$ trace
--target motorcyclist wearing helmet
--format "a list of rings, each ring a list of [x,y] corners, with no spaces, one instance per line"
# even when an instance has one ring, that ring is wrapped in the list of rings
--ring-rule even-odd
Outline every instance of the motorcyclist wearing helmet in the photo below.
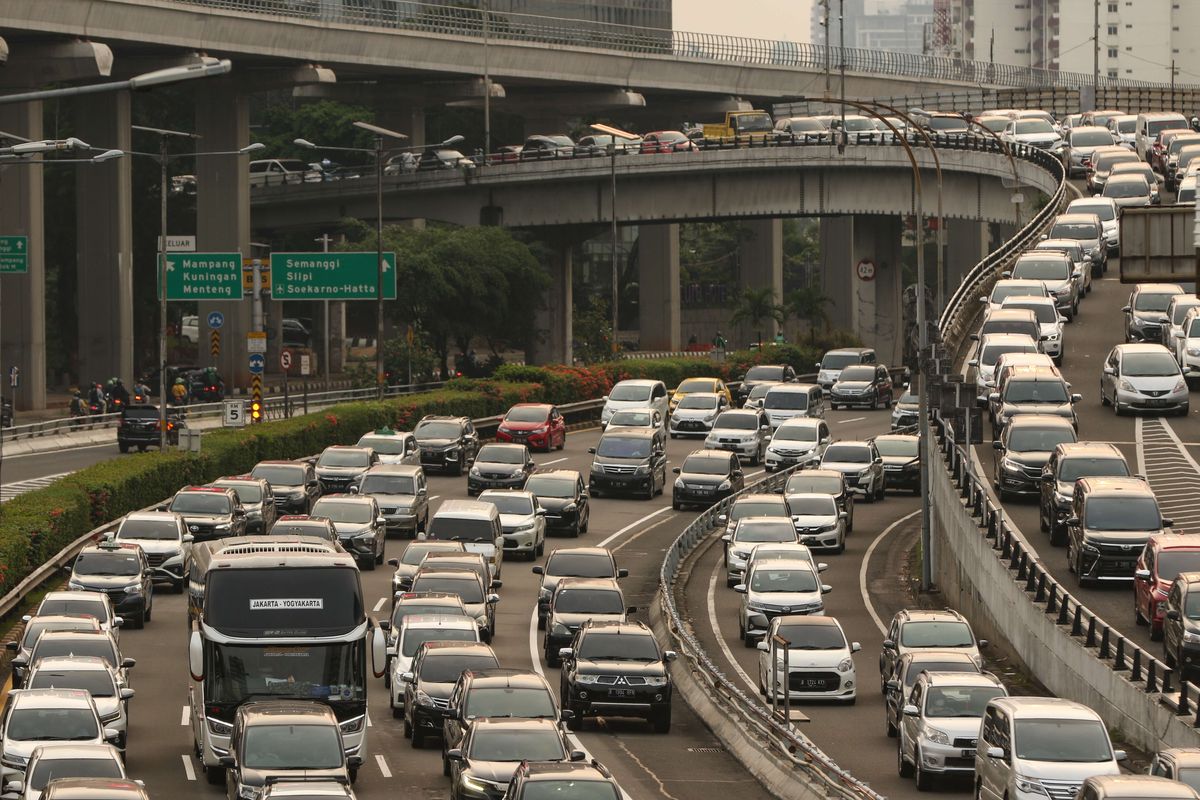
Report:
[[[122,379],[115,377],[110,381],[108,394],[113,406],[120,407],[128,406],[130,399],[129,391],[124,387]]]
[[[141,403],[147,403],[151,402],[151,390],[143,378],[135,384],[133,391],[134,401]]]
[[[88,408],[83,396],[82,392],[76,389],[73,394],[70,404],[70,416],[73,418],[80,418],[88,415]],[[79,422],[74,422],[72,426],[77,426]]]
[[[188,398],[188,390],[185,382],[183,378],[176,378],[171,388],[171,396],[172,400],[175,405],[186,405]]]
[[[92,413],[101,414],[106,413],[107,407],[107,399],[103,388],[100,383],[94,383],[89,390],[88,398],[89,404],[92,408]]]

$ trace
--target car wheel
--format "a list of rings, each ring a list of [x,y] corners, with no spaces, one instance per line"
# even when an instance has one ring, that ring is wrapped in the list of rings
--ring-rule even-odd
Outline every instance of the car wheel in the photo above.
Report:
[[[902,778],[908,778],[913,776],[913,766],[907,762],[903,755],[903,747],[902,740],[898,742],[897,749],[897,769],[898,775]]]
[[[1044,533],[1049,531],[1049,525],[1048,525],[1044,507],[1039,509],[1039,530]]]
[[[922,769],[921,764],[921,755],[919,750],[915,750],[914,759],[915,764],[914,768],[917,791],[927,791],[933,788],[933,776]]]
[[[180,580],[172,582],[172,589],[175,594],[182,594],[184,590],[184,582],[181,578]]]
[[[898,730],[885,710],[885,731],[888,738],[896,738],[898,734]]]
[[[424,734],[416,725],[411,726],[412,731],[411,740],[411,745],[413,749],[423,749],[424,743]]]
[[[552,654],[547,647],[544,652],[546,662],[548,667],[561,667],[561,660],[556,654]]]
[[[670,732],[671,724],[671,713],[669,708],[664,711],[657,712],[650,719],[651,724],[655,733],[660,734],[666,734]]]
[[[1146,618],[1142,614],[1140,606],[1135,603],[1134,616],[1135,626],[1145,626],[1147,623]]]
[[[211,785],[223,785],[226,781],[226,768],[219,766],[205,766],[204,769],[207,782]]]
[[[129,445],[126,443],[118,442],[118,447],[120,453],[124,454],[129,452]]]
[[[367,571],[372,571],[376,568],[377,560],[373,557],[369,557],[364,560],[359,561],[360,570]]]
[[[843,533],[839,539],[838,543],[834,550],[835,553],[840,554],[845,551],[845,534]]]
[[[1174,668],[1176,665],[1176,658],[1167,645],[1164,643],[1163,653],[1164,657],[1164,660],[1168,667]]]
[[[1108,399],[1103,390],[1103,385],[1101,385],[1099,393],[1102,407],[1110,405]]]
[[[672,509],[678,511],[682,509],[682,504],[677,501],[673,499],[672,502]]]
[[[453,473],[456,476],[460,476],[463,474],[465,466],[465,455],[461,453],[460,454],[459,458],[454,468]]]
[[[576,704],[569,704],[569,708],[573,713],[572,719],[567,720],[567,726],[570,731],[578,732],[584,729],[584,720],[583,707]]]
[[[1163,631],[1161,627],[1155,628],[1148,618],[1147,623],[1150,627],[1150,639],[1153,641],[1161,641],[1163,638]]]

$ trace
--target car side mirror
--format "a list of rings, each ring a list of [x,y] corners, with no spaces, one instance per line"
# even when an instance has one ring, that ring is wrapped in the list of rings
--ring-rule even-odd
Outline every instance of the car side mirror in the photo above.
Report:
[[[6,800],[10,797],[15,798],[19,797],[24,791],[24,782],[19,780],[7,782],[4,786],[5,795]]]
[[[672,469],[672,473],[677,475],[681,474],[681,468],[677,467]]]
[[[1163,517],[1161,521],[1162,527],[1171,527],[1173,524],[1173,518],[1167,518]]]
[[[383,516],[378,516],[375,521],[377,525],[386,525],[387,519]]]
[[[985,639],[979,639],[977,642],[977,646],[981,649],[986,649],[989,644],[989,640]]]
[[[1080,523],[1080,518],[1077,516],[1071,516],[1066,519],[1066,524],[1069,526],[1078,526]]]
[[[120,740],[120,733],[117,729],[111,728],[103,728],[103,737],[106,742],[114,742]]]
[[[558,654],[559,658],[564,661],[567,661],[573,658],[574,654],[574,649],[570,647],[564,647],[559,649]]]
[[[1102,196],[1101,193],[1095,193],[1092,195],[1094,198],[1098,198]]]
[[[638,607],[634,606],[630,606],[626,608],[626,614],[634,614],[638,612]]]
[[[662,654],[663,660],[669,662],[676,660],[678,656],[677,652],[672,650],[665,650]]]
[[[190,544],[194,542],[194,535],[190,534],[184,534],[181,540],[183,544]]]
[[[1150,580],[1151,576],[1151,572],[1147,569],[1136,569],[1134,575],[1135,579],[1146,581]]]
[[[418,496],[425,496],[429,493],[427,487],[420,487],[417,492]]]
[[[886,689],[889,691],[899,691],[901,687],[900,680],[894,679],[889,679],[886,683]]]
[[[757,649],[764,652],[768,652],[770,649],[770,643],[764,640],[759,642],[755,645]]]
[[[223,756],[218,759],[219,765],[230,770],[236,768],[236,761],[234,757],[230,756]]]
[[[489,588],[496,589],[502,588],[503,584],[502,580],[498,579],[493,579]]]
[[[5,643],[5,649],[11,652],[19,652],[19,642],[14,640]]]
[[[981,336],[977,333],[972,333],[969,338],[973,341],[979,341]]]
[[[1005,447],[1002,441],[993,441],[992,445],[994,450],[999,451],[1004,451]]]
[[[1128,759],[1128,755],[1126,751],[1122,749],[1114,750],[1114,756],[1115,760],[1119,762],[1123,762]]]
[[[119,693],[120,699],[125,700],[130,700],[134,697],[136,693],[134,689],[130,688],[122,688]]]
[[[570,762],[581,762],[585,761],[587,757],[586,753],[582,750],[572,750],[570,754]]]
[[[824,562],[818,562],[816,566],[817,566],[817,572],[819,573],[823,572],[827,570],[829,565]]]
[[[396,558],[390,558],[385,562],[390,566],[398,568],[400,565],[400,559]]]
[[[544,567],[540,565],[536,565],[530,568],[533,574],[542,575],[544,574]]]
[[[400,675],[401,682],[406,683],[414,683],[415,676],[413,672],[409,671],[410,672],[405,672]]]
[[[114,616],[112,620],[112,626],[115,628],[121,628],[124,623],[124,618],[119,616]]]
[[[821,584],[821,594],[827,594],[833,591],[833,586],[826,584]]]
[[[452,748],[447,751],[446,756],[448,760],[455,761],[459,761],[463,760],[463,754],[461,748]]]
[[[629,573],[628,569],[624,568],[618,568],[616,578],[620,579],[628,577]]]
[[[1121,311],[1124,313],[1131,313],[1131,305],[1127,305],[1122,307]]]
[[[1103,369],[1103,374],[1113,376],[1116,374],[1116,370],[1111,366],[1105,366]]]
[[[1081,394],[1077,393],[1072,393],[1070,399],[1072,404],[1077,404],[1081,402],[1083,398]]]
[[[500,595],[493,593],[488,594],[486,600],[487,604],[492,605],[497,604],[500,600]]]
[[[349,494],[355,495],[359,494],[359,487],[356,485],[351,485],[348,490]]]
[[[861,651],[862,647],[859,642],[852,642],[850,648],[852,653],[856,653]]]
[[[915,717],[919,716],[919,710],[917,706],[913,704],[906,704],[903,708],[903,715],[911,717]]]
[[[1166,619],[1173,621],[1178,621],[1181,617],[1180,612],[1174,609],[1170,609],[1165,612]]]
[[[894,640],[889,639],[885,639],[882,643],[882,648],[889,650],[893,650],[896,648],[896,644]]]
[[[596,452],[596,448],[594,447],[589,447],[587,450],[588,453],[594,455]]]
[[[1002,271],[1001,276],[1001,277],[1006,279],[1011,278],[1013,274],[1011,270],[1007,271]]]
[[[731,534],[725,534],[721,536],[721,540],[726,543],[730,542],[732,538]]]
[[[979,359],[971,359],[966,363],[971,367],[979,367]]]
[[[987,408],[990,399],[990,395],[989,397],[976,397],[976,406],[980,408]]]
[[[987,748],[986,754],[988,758],[999,759],[1006,759],[1006,755],[1003,748],[993,746]]]
[[[745,594],[748,588],[746,584],[737,584],[732,587],[735,592]]]
[[[985,296],[981,296],[978,298],[980,303],[987,303],[989,299]]]
[[[1001,398],[999,392],[993,392],[988,394],[988,399],[989,403],[999,403]]]

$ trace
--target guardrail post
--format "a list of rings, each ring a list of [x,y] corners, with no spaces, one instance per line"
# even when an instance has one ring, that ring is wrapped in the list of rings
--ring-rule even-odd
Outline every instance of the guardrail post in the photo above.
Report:
[[[1168,694],[1172,692],[1171,681],[1174,672],[1171,668],[1164,666],[1162,670],[1162,673],[1160,689],[1161,693]]]
[[[1099,651],[1100,658],[1107,659],[1110,657],[1110,635],[1111,629],[1109,625],[1105,624],[1102,629],[1101,634],[1101,639]]]
[[[1176,712],[1177,716],[1187,716],[1190,712],[1188,694],[1188,688],[1190,684],[1186,681],[1181,679],[1180,686],[1179,700]]]
[[[1131,672],[1131,679],[1134,681],[1140,681],[1142,672],[1142,656],[1143,652],[1140,647],[1135,647],[1132,659]]]
[[[1047,600],[1046,611],[1047,614],[1052,614],[1056,612],[1058,606],[1057,597],[1058,587],[1056,582],[1050,581],[1050,592]]]
[[[1158,662],[1151,658],[1147,664],[1145,688],[1145,693],[1152,693],[1157,691],[1158,683],[1156,675]]]
[[[1030,584],[1027,588],[1027,592],[1031,588],[1035,587],[1034,602],[1042,602],[1045,597],[1046,572],[1039,570],[1034,570],[1030,576]],[[1037,578],[1036,583],[1034,581],[1035,574]]]
[[[1082,606],[1077,601],[1074,608],[1071,631],[1071,635],[1076,637],[1082,635]]]
[[[1127,668],[1125,662],[1125,646],[1126,640],[1124,636],[1118,635],[1115,651],[1114,661],[1112,669],[1115,671],[1123,671]]]
[[[1096,622],[1095,615],[1089,614],[1087,630],[1085,641],[1085,646],[1090,647],[1095,646]]]

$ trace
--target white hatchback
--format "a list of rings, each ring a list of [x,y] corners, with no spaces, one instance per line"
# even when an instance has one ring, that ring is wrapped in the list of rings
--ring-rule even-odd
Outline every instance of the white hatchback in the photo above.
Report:
[[[735,585],[734,589],[743,595],[738,621],[740,637],[748,648],[766,635],[771,620],[778,616],[796,614],[820,616],[824,614],[823,596],[833,590],[831,586],[820,583],[818,574],[813,570],[810,561],[794,561],[779,560],[759,563],[747,576],[744,583]]]
[[[772,618],[765,639],[758,643],[758,679],[760,692],[768,697],[796,699],[831,699],[853,704],[857,696],[856,675],[853,654],[862,650],[859,642],[848,642],[840,625],[835,618],[799,615]],[[776,637],[786,642],[786,647],[776,641]]]

